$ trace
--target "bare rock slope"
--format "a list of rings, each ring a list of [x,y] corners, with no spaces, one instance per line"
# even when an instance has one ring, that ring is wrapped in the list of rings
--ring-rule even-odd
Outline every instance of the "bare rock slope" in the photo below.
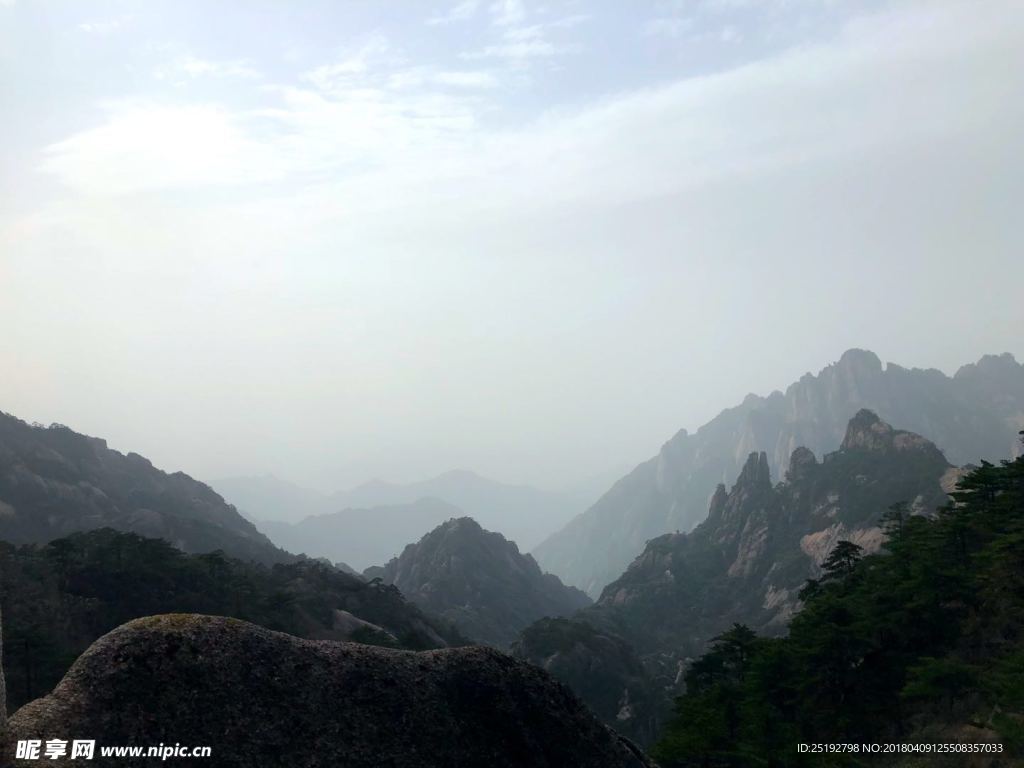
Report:
[[[231,619],[188,614],[173,614],[135,620],[102,637],[78,660],[52,694],[25,706],[11,717],[6,759],[16,739],[89,738],[101,745],[147,745],[183,743],[213,747],[212,763],[226,768],[256,765],[417,768],[440,766],[641,768],[652,765],[633,745],[602,724],[570,692],[539,669],[489,648],[477,647],[421,652],[397,651],[354,644],[303,640]]]

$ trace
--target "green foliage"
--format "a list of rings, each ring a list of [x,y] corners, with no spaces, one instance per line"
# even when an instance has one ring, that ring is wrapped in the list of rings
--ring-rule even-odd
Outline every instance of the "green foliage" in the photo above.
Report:
[[[188,556],[164,541],[103,529],[58,539],[46,545],[16,547],[0,541],[0,588],[4,625],[4,667],[7,679],[8,705],[11,710],[51,690],[75,660],[96,638],[126,621],[148,615],[167,613],[198,613],[230,616],[302,637],[349,639],[369,644],[395,646],[395,636],[406,649],[437,648],[439,636],[451,645],[466,642],[450,626],[428,617],[406,601],[395,587],[369,583],[314,560],[268,566],[234,559],[221,552]],[[363,626],[350,637],[336,627],[335,610],[346,611],[386,631],[382,632]]]
[[[687,687],[654,752],[664,766],[824,765],[821,755],[798,755],[796,743],[912,741],[927,732],[931,741],[966,725],[994,730],[1009,751],[1024,751],[1024,655],[1024,459],[993,464],[985,463],[962,480],[952,502],[933,519],[910,515],[903,503],[892,506],[880,520],[889,537],[883,553],[863,557],[857,545],[840,541],[823,564],[823,577],[810,581],[800,594],[805,606],[791,624],[789,637],[773,640],[754,638],[748,629],[738,626],[716,639],[710,651],[692,663],[686,676]],[[859,765],[856,757],[831,756],[834,765]]]

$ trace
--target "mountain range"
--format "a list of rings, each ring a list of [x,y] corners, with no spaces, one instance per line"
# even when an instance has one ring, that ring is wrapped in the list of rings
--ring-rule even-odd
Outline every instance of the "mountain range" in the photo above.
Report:
[[[404,549],[401,554],[383,566],[366,569],[363,576],[397,586],[408,599],[425,610],[449,621],[466,636],[501,647],[507,646],[523,628],[541,617],[568,616],[591,602],[581,590],[563,585],[556,576],[543,573],[533,558],[499,533],[486,531],[472,517],[450,519]]]
[[[519,655],[551,671],[581,695],[607,722],[613,713],[623,731],[642,741],[651,721],[665,715],[671,697],[678,694],[688,660],[704,652],[713,638],[738,623],[766,635],[781,635],[800,606],[800,589],[819,574],[822,563],[840,540],[855,543],[867,554],[878,550],[884,538],[881,521],[892,505],[903,502],[902,515],[930,515],[947,502],[960,474],[933,443],[914,433],[895,429],[866,409],[851,418],[840,448],[819,460],[803,446],[793,450],[784,482],[773,483],[766,452],[750,453],[732,489],[717,486],[705,521],[690,533],[672,533],[653,538],[620,577],[605,587],[597,602],[558,627],[542,621],[525,630],[515,648]],[[608,671],[602,685],[595,685],[594,668]],[[597,633],[612,639],[598,645],[589,639]]]
[[[360,508],[348,508],[335,512],[307,517],[299,522],[260,521],[259,526],[275,543],[288,550],[316,557],[326,558],[344,568],[362,569],[388,560],[398,554],[407,543],[418,540],[421,536],[446,520],[463,514],[462,509],[435,498],[422,498],[413,502]]]
[[[687,532],[703,520],[718,483],[730,483],[737,477],[751,452],[764,452],[766,465],[772,476],[781,477],[795,448],[804,447],[819,455],[838,449],[850,418],[862,408],[870,408],[883,419],[931,439],[954,464],[1006,458],[1020,450],[1016,435],[1024,425],[1024,367],[1008,354],[983,356],[977,363],[965,365],[950,377],[937,370],[907,369],[893,363],[884,366],[873,352],[851,349],[816,375],[808,374],[786,389],[764,397],[750,394],[740,405],[726,410],[692,434],[682,429],[664,445],[658,454],[619,480],[593,505],[531,551],[542,567],[595,597],[643,550],[648,540],[673,531]]]
[[[477,520],[487,528],[501,531],[526,551],[563,525],[595,499],[603,489],[588,483],[564,492],[542,490],[528,485],[501,483],[468,470],[453,470],[423,481],[400,484],[375,479],[348,490],[325,494],[281,480],[271,475],[228,478],[215,481],[213,486],[281,545],[316,556],[325,556],[365,567],[397,554],[405,544],[418,538],[453,514],[430,518],[429,524],[413,530],[400,524],[399,515],[404,507],[414,516],[425,512],[412,506],[425,498],[440,501]],[[359,518],[364,511],[389,509],[386,531],[391,524],[400,526],[391,538],[391,547],[382,558],[377,552],[365,555],[353,548],[343,551],[321,551],[323,540],[314,534],[306,536],[301,526],[307,519],[339,514],[343,518]],[[289,533],[282,524],[299,526]],[[315,523],[308,528],[315,531],[319,524]]]

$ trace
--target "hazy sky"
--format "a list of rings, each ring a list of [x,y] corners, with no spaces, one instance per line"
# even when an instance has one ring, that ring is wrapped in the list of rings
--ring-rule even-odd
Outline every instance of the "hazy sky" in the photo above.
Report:
[[[676,2],[299,2],[39,2],[0,0],[0,409],[29,420],[58,421],[203,479],[268,471],[304,484],[333,489],[377,476],[405,482],[461,466],[504,480],[557,487],[649,457],[680,427],[694,428],[750,392],[768,393],[860,346],[905,365],[953,370],[987,352],[1024,353],[1021,206],[1024,201],[1024,2],[857,3],[804,0],[680,0]]]

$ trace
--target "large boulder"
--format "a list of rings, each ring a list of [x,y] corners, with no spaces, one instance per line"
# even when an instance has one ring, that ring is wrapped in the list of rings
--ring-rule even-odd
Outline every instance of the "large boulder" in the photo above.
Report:
[[[213,751],[209,764],[225,767],[274,765],[361,768],[424,768],[436,766],[643,768],[651,765],[635,746],[598,721],[571,692],[538,668],[489,648],[475,647],[420,652],[398,651],[348,643],[303,640],[233,619],[186,614],[170,614],[131,621],[94,642],[50,695],[24,706],[11,718],[6,758],[9,762],[18,739],[96,739],[96,764],[104,765],[99,746],[209,745]],[[110,765],[124,765],[124,758],[107,758]]]

